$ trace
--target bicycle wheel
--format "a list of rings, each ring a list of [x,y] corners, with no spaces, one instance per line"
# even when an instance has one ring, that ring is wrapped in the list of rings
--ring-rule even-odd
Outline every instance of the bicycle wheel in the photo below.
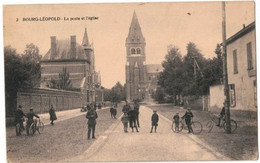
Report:
[[[230,121],[231,127],[231,133],[234,133],[237,128],[237,124],[236,121],[235,121],[231,119]],[[223,124],[223,125],[225,132],[227,130],[226,123],[225,121]]]
[[[214,125],[212,121],[208,121],[210,122],[207,122],[206,127],[206,132],[208,132],[208,133],[212,131]]]
[[[29,135],[33,135],[35,132],[35,125],[36,124],[32,123],[29,128]]]
[[[21,134],[21,127],[19,123],[17,123],[16,126],[16,136],[20,136]]]
[[[173,132],[177,132],[175,133],[181,132],[183,128],[183,125],[180,121],[179,126],[176,126],[175,122],[173,120],[171,128]]]
[[[41,132],[39,133],[43,132],[44,128],[44,126],[43,122],[39,122],[37,127],[39,132]]]
[[[200,122],[196,121],[194,121],[191,125],[193,132],[193,134],[200,134],[202,131],[202,124]]]

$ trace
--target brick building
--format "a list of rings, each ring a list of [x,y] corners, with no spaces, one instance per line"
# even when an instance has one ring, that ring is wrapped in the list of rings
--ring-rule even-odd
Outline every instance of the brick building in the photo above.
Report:
[[[146,65],[145,60],[146,62],[146,54],[145,50],[146,42],[144,37],[137,17],[135,12],[134,12],[129,30],[128,36],[126,39],[126,54],[127,59],[126,64],[126,99],[129,101],[133,101],[134,99],[147,100],[149,99],[152,92],[152,91],[156,90],[157,86],[157,78],[160,71],[162,71],[162,66],[158,64],[158,65],[152,64],[154,65]]]
[[[81,45],[76,42],[76,36],[71,36],[70,39],[64,40],[57,40],[55,35],[50,37],[50,42],[51,42],[49,51],[45,55],[40,62],[41,66],[41,83],[40,87],[46,89],[51,79],[55,80],[59,79],[59,75],[63,70],[64,68],[68,71],[70,80],[72,84],[72,88],[81,92],[82,94],[82,104],[85,105],[88,103],[93,102],[98,98],[101,103],[103,100],[103,89],[101,89],[101,80],[100,73],[95,71],[95,57],[94,53],[93,44],[90,44],[88,37],[87,30],[86,28],[84,34]]]

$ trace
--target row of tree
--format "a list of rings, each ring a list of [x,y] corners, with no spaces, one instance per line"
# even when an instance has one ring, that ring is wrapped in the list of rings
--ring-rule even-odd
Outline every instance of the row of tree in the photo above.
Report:
[[[118,82],[110,89],[104,89],[104,101],[111,101],[113,103],[118,103],[122,101],[125,101],[126,99],[126,95],[125,86],[124,86],[119,82]]]
[[[216,57],[210,59],[206,59],[199,50],[194,43],[191,42],[186,45],[187,53],[184,57],[177,46],[171,45],[168,48],[168,53],[165,57],[165,59],[162,64],[164,70],[160,74],[158,82],[158,88],[153,96],[155,100],[160,102],[164,102],[167,97],[171,97],[174,101],[178,101],[174,98],[178,97],[189,96],[196,96],[196,97],[209,94],[209,85],[221,84],[222,74],[222,57],[221,46],[218,44],[215,50]]]

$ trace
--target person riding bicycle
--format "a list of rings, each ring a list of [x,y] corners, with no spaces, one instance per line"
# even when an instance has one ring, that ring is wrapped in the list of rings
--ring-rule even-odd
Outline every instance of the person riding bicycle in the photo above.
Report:
[[[221,109],[220,116],[219,117],[217,126],[220,126],[221,119],[225,116],[225,106],[223,106],[222,111]]]
[[[28,118],[26,128],[26,132],[28,136],[29,134],[29,129],[31,125],[34,121],[33,119],[34,117],[39,118],[40,118],[38,115],[33,112],[33,108],[31,108],[29,113],[28,113],[26,117]]]
[[[26,117],[26,116],[22,110],[22,106],[20,104],[15,112],[15,125],[20,124],[22,130],[23,129],[24,130],[25,129],[23,125],[24,117]]]
[[[184,119],[185,119],[186,124],[188,128],[188,133],[192,133],[193,131],[192,127],[191,126],[193,117],[193,113],[191,112],[191,108],[188,108],[186,112],[185,111],[185,115],[181,118]]]

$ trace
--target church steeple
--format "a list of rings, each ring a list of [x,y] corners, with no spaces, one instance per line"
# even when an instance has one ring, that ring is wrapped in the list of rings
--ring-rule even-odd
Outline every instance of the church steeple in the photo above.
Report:
[[[145,43],[145,38],[143,36],[142,32],[137,16],[135,11],[134,11],[131,23],[129,30],[128,36],[126,40],[126,43]]]
[[[90,46],[88,38],[87,29],[86,27],[85,30],[82,42],[82,46]]]

